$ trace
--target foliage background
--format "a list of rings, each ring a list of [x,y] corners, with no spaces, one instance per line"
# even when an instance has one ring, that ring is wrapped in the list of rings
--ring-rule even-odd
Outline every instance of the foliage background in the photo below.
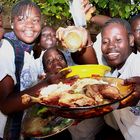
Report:
[[[44,16],[45,25],[46,24],[52,25],[57,27],[62,26],[68,25],[72,24],[71,14],[69,12],[68,0],[32,0],[35,2],[39,5],[41,9]],[[140,4],[139,0],[133,0],[135,4],[131,4],[130,0],[90,0],[91,3],[96,6],[97,11],[96,12],[97,14],[101,14],[106,15],[113,17],[119,17],[127,19],[131,18],[131,16],[140,12]],[[1,4],[8,9],[10,9],[13,4],[19,0],[0,0],[0,4]]]

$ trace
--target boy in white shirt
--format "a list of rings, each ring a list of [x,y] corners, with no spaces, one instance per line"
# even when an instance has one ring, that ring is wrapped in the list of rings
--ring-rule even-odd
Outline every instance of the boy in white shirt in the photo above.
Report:
[[[138,65],[140,56],[139,52],[138,54],[136,54],[132,53],[132,48],[130,48],[134,46],[134,37],[132,33],[131,28],[128,22],[122,19],[114,18],[113,18],[108,21],[107,21],[103,27],[101,34],[102,34],[102,44],[101,48],[103,53],[103,55],[108,65],[112,67],[112,71],[111,76],[113,77],[117,77],[125,79],[131,77],[140,76],[140,66]],[[113,114],[122,133],[126,140],[138,140],[140,136],[139,129],[140,131],[140,114],[140,110],[139,110],[135,107],[127,107],[122,109],[114,111]],[[135,85],[139,84],[138,82],[134,81],[132,82],[136,84]],[[128,83],[128,80],[125,80],[125,84]],[[139,79],[139,77],[136,78]],[[134,103],[137,104],[137,102]],[[136,112],[137,109],[137,114]]]

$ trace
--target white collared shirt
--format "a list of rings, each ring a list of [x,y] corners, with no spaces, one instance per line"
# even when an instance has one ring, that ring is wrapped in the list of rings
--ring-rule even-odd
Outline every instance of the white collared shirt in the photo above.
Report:
[[[135,106],[134,108],[131,107],[127,107],[125,108],[113,111],[113,114],[122,133],[126,140],[139,140],[140,136],[140,110],[139,110],[138,109],[136,114],[135,110]],[[140,64],[139,66],[140,60],[140,54],[139,52],[136,54],[132,53],[129,57],[126,62],[121,69],[117,70],[117,69],[110,75],[113,77],[117,77],[118,71],[121,75],[118,77],[124,79],[135,76],[140,76]],[[138,114],[138,110],[139,112]]]

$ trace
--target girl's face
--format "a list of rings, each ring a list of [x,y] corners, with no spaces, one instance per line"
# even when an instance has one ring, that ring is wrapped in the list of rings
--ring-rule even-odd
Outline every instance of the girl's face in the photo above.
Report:
[[[15,16],[13,20],[13,29],[17,37],[22,41],[26,43],[30,43],[29,44],[34,42],[37,37],[39,36],[41,29],[41,16],[40,14],[35,7],[29,8],[31,7],[27,7],[27,10],[26,8],[25,13],[20,16]]]
[[[111,23],[113,24],[110,24],[103,29],[102,36],[102,51],[105,58],[108,64],[113,67],[121,68],[130,54],[131,52],[130,43],[134,44],[133,43],[133,39],[130,39],[126,30],[121,24],[115,23]]]
[[[41,34],[41,38],[40,43],[42,48],[46,50],[47,49],[51,47],[54,47],[55,46],[57,41],[56,37],[56,33],[55,30],[49,27],[45,27],[45,29],[44,27]]]
[[[43,57],[44,61],[45,68],[45,72],[56,73],[57,73],[62,69],[66,67],[67,67],[67,65],[63,56],[64,55],[62,55],[56,50],[49,50],[45,53],[45,57]]]
[[[134,38],[136,46],[139,50],[140,52],[140,18],[135,20],[134,20],[131,25],[133,34],[134,36]]]

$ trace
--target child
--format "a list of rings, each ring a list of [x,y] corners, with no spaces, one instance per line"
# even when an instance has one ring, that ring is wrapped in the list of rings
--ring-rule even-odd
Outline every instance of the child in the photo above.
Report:
[[[140,13],[136,15],[131,18],[130,22],[132,30],[133,36],[134,34],[134,40],[136,49],[140,52]]]
[[[39,35],[41,31],[41,12],[37,5],[29,0],[21,0],[12,8],[11,19],[11,27],[13,28],[13,32],[5,34],[6,39],[4,39],[2,45],[0,49],[0,73],[1,71],[0,78],[0,109],[4,114],[8,115],[10,119],[13,123],[6,123],[11,125],[6,127],[11,130],[5,135],[8,137],[7,139],[19,140],[21,122],[23,110],[32,105],[31,102],[27,104],[23,102],[22,97],[25,93],[33,96],[38,96],[41,87],[47,86],[49,84],[56,83],[60,81],[71,80],[64,77],[71,71],[69,70],[59,73],[55,75],[50,75],[44,80],[40,82],[36,85],[30,88],[29,87],[37,80],[38,76],[37,70],[36,66],[35,61],[31,53],[34,43],[36,39]],[[0,114],[0,124],[5,124],[5,121],[2,121],[1,117],[4,117]],[[80,56],[84,55],[83,61],[85,58],[85,56],[88,56],[87,51]],[[9,55],[5,55],[5,51],[7,54]],[[14,91],[14,86],[16,88]],[[11,118],[11,113],[12,115],[12,120]],[[16,66],[15,64],[16,61]],[[16,125],[15,123],[16,120]]]
[[[49,74],[52,73],[57,73],[64,68],[67,67],[67,63],[65,57],[62,52],[55,47],[52,47],[47,50],[45,52],[43,55],[42,61],[43,59],[43,65],[44,71],[47,75],[48,72]]]
[[[134,45],[134,37],[132,33],[131,28],[128,22],[122,19],[114,18],[113,18],[108,21],[107,21],[103,27],[101,34],[102,34],[102,47],[101,45],[103,55],[105,58],[108,65],[112,67],[112,71],[111,76],[113,77],[117,77],[125,79],[128,78],[136,76],[140,76],[140,66],[138,65],[140,56],[139,52],[138,54],[136,54],[132,53],[132,48]],[[140,114],[138,109],[134,107],[127,107],[122,109],[114,111],[113,114],[122,133],[126,140],[138,140],[140,136],[139,130],[140,128]],[[132,81],[136,84],[139,84],[135,82],[137,81]]]
[[[0,6],[0,48],[2,44],[2,40],[1,40],[3,37],[4,31],[3,27],[2,14],[2,6]],[[0,132],[0,140],[2,140],[3,135],[4,125],[5,124],[1,123],[6,121],[6,117],[2,114],[1,115],[1,111],[0,114],[1,118],[0,119],[1,119]],[[1,67],[3,67],[2,65]]]
[[[25,94],[29,94],[37,97],[40,90],[40,88],[49,85],[46,83],[50,83],[54,82],[50,79],[53,77],[48,78],[41,82],[31,88],[29,88],[32,84],[33,82],[37,80],[38,75],[36,71],[36,66],[35,61],[31,53],[34,42],[39,35],[41,30],[41,12],[38,6],[34,3],[29,0],[22,0],[17,3],[17,4],[13,6],[11,16],[12,21],[11,22],[11,27],[13,28],[13,32],[12,32],[5,34],[5,37],[7,37],[7,39],[3,39],[2,45],[0,49],[0,73],[1,71],[0,78],[0,109],[4,114],[8,115],[8,122],[5,130],[8,131],[5,135],[6,135],[7,139],[14,140],[19,140],[20,132],[20,128],[23,111],[23,110],[32,105],[31,103],[27,104],[24,104],[22,100],[22,95]],[[0,114],[0,124],[4,127],[6,119],[6,115]],[[52,78],[56,77],[55,83],[57,80],[57,83],[61,77],[62,79],[62,75],[68,73],[68,71],[64,71],[66,72],[60,73]],[[2,134],[0,137],[3,138]],[[3,130],[1,132],[3,135]],[[8,55],[5,54],[7,53]]]
[[[38,60],[42,62],[42,57],[45,51],[50,48],[53,47],[59,48],[60,50],[60,42],[58,46],[58,39],[56,37],[56,30],[53,28],[49,26],[45,26],[42,30],[40,36],[40,41],[39,46],[41,50],[40,57],[41,58],[37,60],[38,62]],[[63,51],[61,50],[65,56],[66,59],[68,63],[68,65],[75,65],[75,64],[72,59],[71,56],[71,54],[67,51]],[[38,72],[42,74],[40,76],[39,74],[39,79],[42,79],[44,76],[44,71],[42,67],[43,66],[40,66]],[[37,63],[40,64],[42,65],[42,63]]]
[[[56,37],[56,30],[54,28],[47,26],[43,28],[41,34],[40,41],[40,45],[43,51],[44,50],[45,50],[51,47],[55,47],[56,46],[59,50],[60,48],[62,52],[63,52],[67,61],[68,65],[75,65],[75,64],[72,59],[71,56],[71,54],[67,51],[62,50],[63,49],[59,46],[61,46],[61,44]]]
[[[99,118],[95,118],[87,119],[83,120],[76,125],[69,127],[68,130],[70,131],[72,138],[72,140],[93,140],[95,139],[95,135],[100,131],[104,123],[102,119],[103,118],[97,117]],[[43,57],[43,61],[44,71],[45,71],[47,75],[51,73],[56,73],[67,66],[66,60],[63,54],[60,50],[58,50],[55,48],[50,48],[44,53]]]

